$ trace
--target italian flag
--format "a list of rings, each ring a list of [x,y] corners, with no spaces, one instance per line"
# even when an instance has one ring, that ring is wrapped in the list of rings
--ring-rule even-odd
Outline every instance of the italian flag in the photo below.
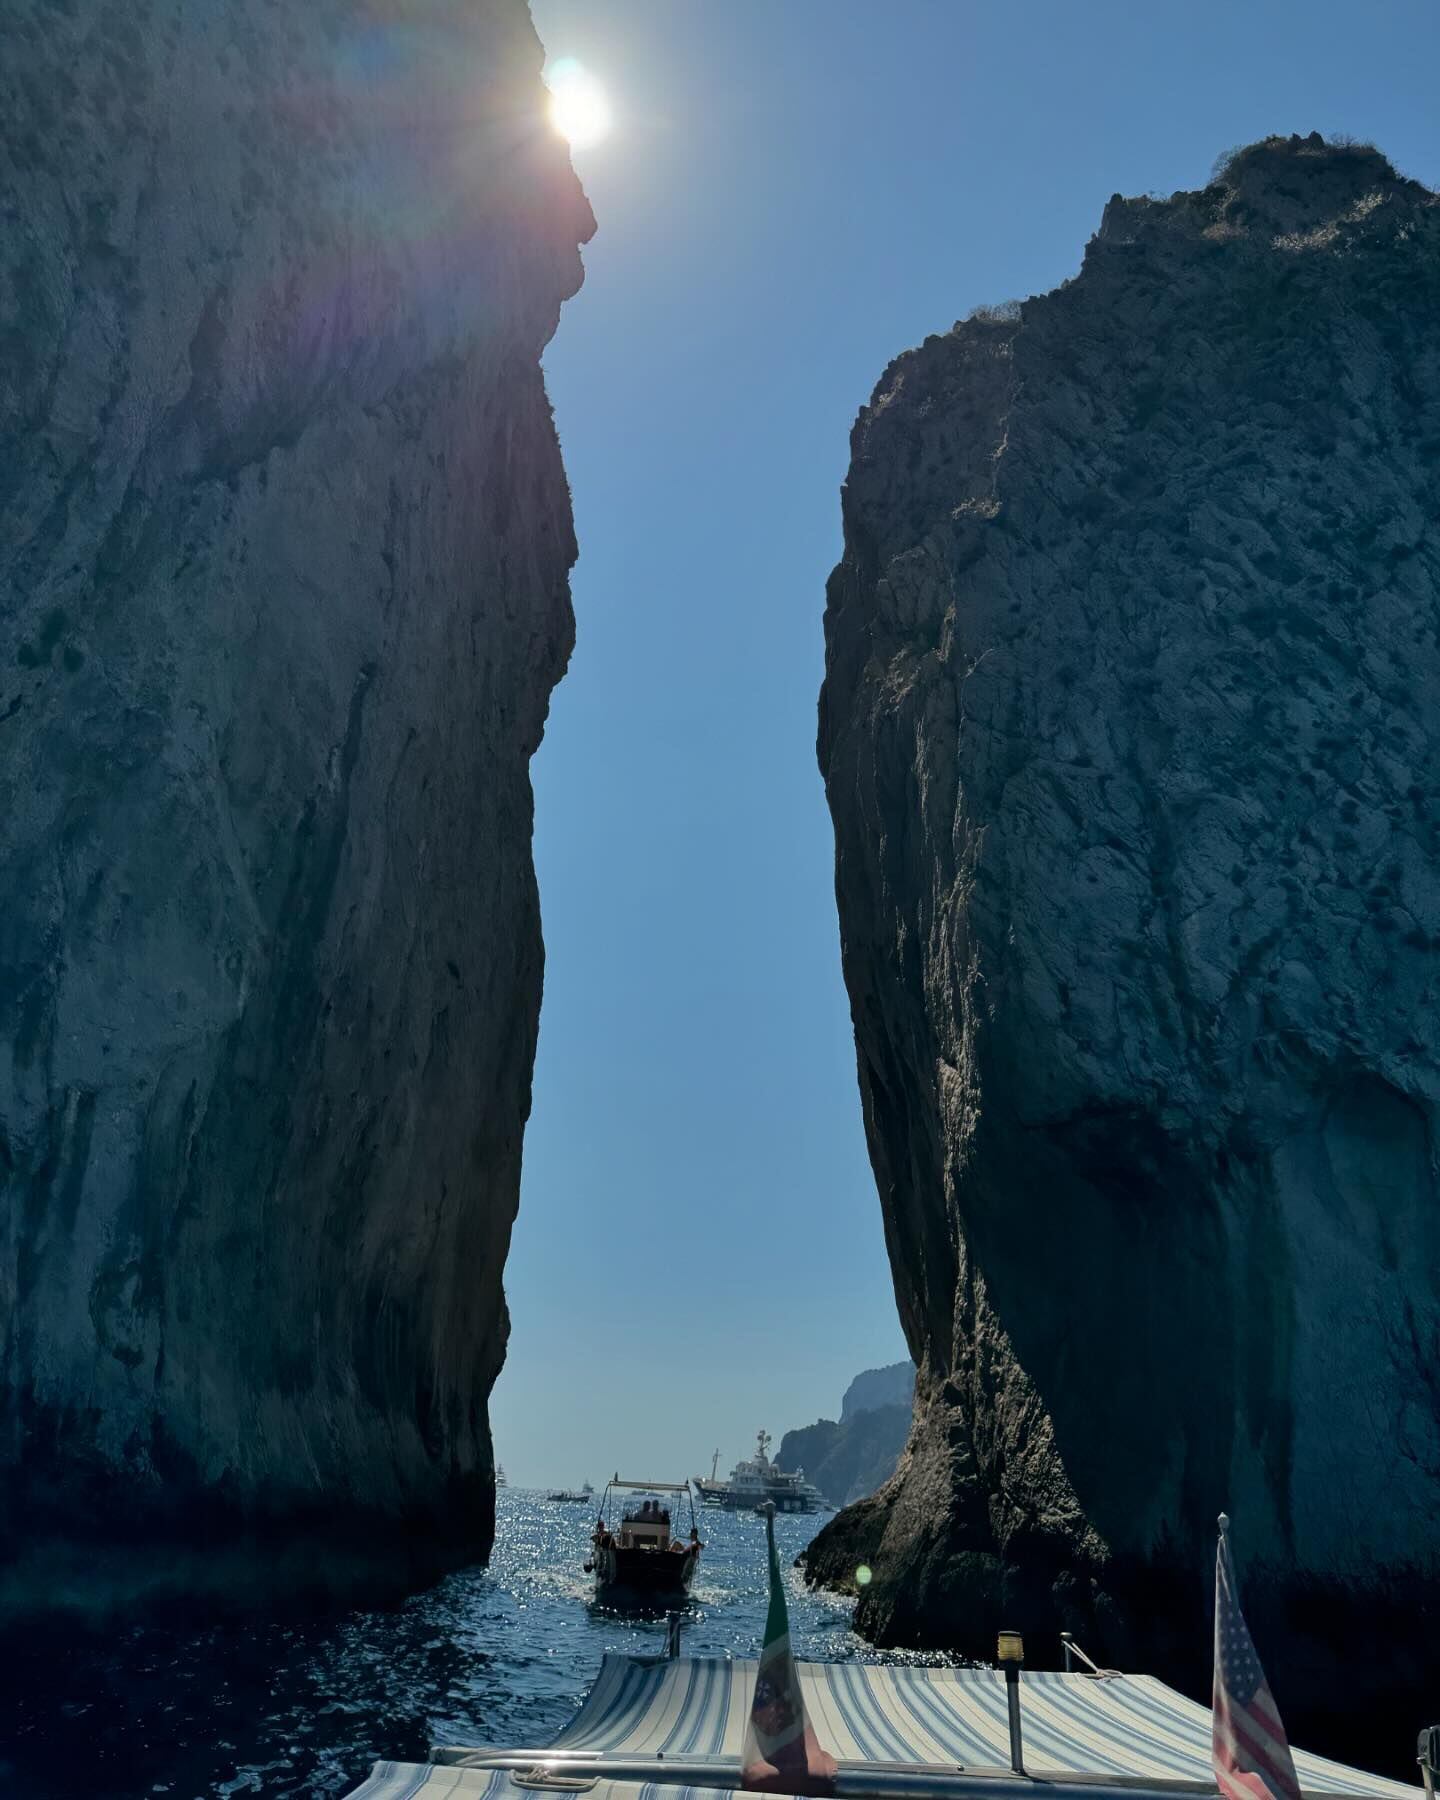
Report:
[[[742,1752],[741,1786],[745,1789],[785,1793],[824,1791],[837,1774],[837,1761],[819,1746],[807,1719],[798,1674],[791,1648],[787,1608],[774,1531],[774,1505],[764,1506],[769,1560],[769,1603],[764,1644],[758,1666],[755,1690]]]

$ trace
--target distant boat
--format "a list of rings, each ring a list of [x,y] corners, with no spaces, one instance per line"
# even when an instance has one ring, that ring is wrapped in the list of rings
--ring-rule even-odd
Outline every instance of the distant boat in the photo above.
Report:
[[[506,1474],[503,1465],[497,1464],[495,1479],[495,1484],[497,1489],[504,1488],[508,1486]]]
[[[554,1503],[581,1504],[589,1503],[593,1499],[595,1490],[587,1480],[580,1490],[561,1490],[550,1492],[547,1496],[547,1500]]]
[[[805,1478],[803,1469],[790,1473],[779,1469],[767,1455],[771,1435],[762,1429],[757,1435],[756,1455],[736,1463],[727,1482],[717,1479],[719,1450],[714,1453],[711,1478],[694,1477],[693,1485],[703,1505],[736,1510],[747,1510],[771,1502],[779,1512],[812,1512],[822,1509],[826,1503],[820,1491]]]
[[[695,1523],[694,1503],[689,1484],[623,1480],[616,1474],[607,1485],[591,1540],[591,1554],[584,1567],[595,1574],[597,1597],[611,1604],[647,1604],[683,1598],[688,1589],[702,1549]],[[689,1503],[689,1540],[673,1535],[668,1496],[678,1507],[681,1495]],[[621,1510],[613,1532],[605,1522],[613,1516],[612,1506]]]

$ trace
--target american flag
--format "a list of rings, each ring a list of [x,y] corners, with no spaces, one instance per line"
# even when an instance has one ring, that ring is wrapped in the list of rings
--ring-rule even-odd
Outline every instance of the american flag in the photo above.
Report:
[[[1301,1800],[1300,1788],[1284,1729],[1241,1611],[1228,1536],[1228,1519],[1221,1514],[1216,1571],[1212,1760],[1217,1784],[1224,1800]]]

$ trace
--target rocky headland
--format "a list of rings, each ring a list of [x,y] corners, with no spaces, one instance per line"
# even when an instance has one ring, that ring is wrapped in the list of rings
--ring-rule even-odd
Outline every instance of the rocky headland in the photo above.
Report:
[[[542,977],[528,765],[572,644],[570,503],[539,365],[594,225],[563,146],[545,124],[540,47],[523,0],[183,4],[16,2],[7,9],[0,121],[0,1105],[0,1607],[272,1579],[324,1581],[327,1561],[433,1566],[489,1547],[494,1503],[487,1398],[508,1334],[501,1278],[516,1202]]]
[[[910,1431],[915,1373],[914,1365],[907,1361],[863,1372],[846,1388],[839,1421],[826,1418],[785,1433],[774,1462],[787,1473],[802,1470],[832,1505],[839,1507],[874,1493],[893,1473]]]
[[[896,1363],[863,1371],[848,1386],[842,1398],[840,1423],[849,1423],[867,1412],[898,1406],[910,1411],[913,1399],[916,1373],[915,1365],[906,1359]]]
[[[989,1651],[996,1626],[1024,1628],[1032,1660],[1054,1661],[1061,1627],[1101,1658],[1207,1689],[1215,1515],[1232,1513],[1247,1612],[1294,1735],[1403,1758],[1434,1709],[1432,1631],[1440,1590],[1440,1201],[1435,1164],[1440,1055],[1440,202],[1371,147],[1273,138],[1233,155],[1200,192],[1110,202],[1077,276],[1052,293],[974,317],[894,361],[856,425],[843,504],[845,553],[829,584],[819,754],[837,835],[837,893],[864,1114],[907,1337],[920,1367],[914,1429],[895,1479],[816,1540],[809,1569],[829,1581],[871,1564],[856,1623],[878,1641]]]

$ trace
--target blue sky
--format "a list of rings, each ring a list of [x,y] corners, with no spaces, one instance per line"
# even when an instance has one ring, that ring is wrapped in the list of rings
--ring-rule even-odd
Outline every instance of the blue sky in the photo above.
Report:
[[[1407,174],[1440,182],[1440,8],[1434,0],[1176,5],[1163,0],[531,0],[549,55],[578,57],[608,88],[616,119],[611,136],[574,157],[599,221],[582,292],[567,308],[545,363],[576,507],[578,645],[536,764],[536,849],[549,963],[521,1206],[507,1277],[514,1335],[491,1408],[498,1454],[517,1484],[601,1479],[618,1465],[662,1478],[731,1463],[764,1424],[774,1433],[835,1411],[853,1373],[904,1354],[860,1118],[831,884],[832,840],[813,752],[825,578],[840,552],[838,496],[853,418],[891,357],[979,305],[1044,290],[1073,274],[1109,195],[1203,186],[1218,152],[1274,131],[1346,132],[1376,141]]]

